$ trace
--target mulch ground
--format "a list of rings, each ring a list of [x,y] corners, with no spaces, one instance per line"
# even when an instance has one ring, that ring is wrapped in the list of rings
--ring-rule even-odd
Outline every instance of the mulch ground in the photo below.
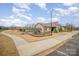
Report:
[[[15,45],[12,39],[0,33],[0,56],[18,56],[19,55]]]

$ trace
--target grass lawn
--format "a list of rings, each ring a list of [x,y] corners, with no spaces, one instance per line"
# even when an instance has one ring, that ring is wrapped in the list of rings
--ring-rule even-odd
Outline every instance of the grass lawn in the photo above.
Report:
[[[14,56],[19,55],[14,43],[12,39],[0,33],[0,56]]]
[[[17,36],[21,37],[26,40],[30,42],[34,42],[35,41],[47,39],[61,35],[64,35],[65,33],[65,32],[53,33],[52,36],[48,36],[38,37],[33,36],[26,33],[24,34],[22,34],[22,32],[15,30],[8,30],[4,32],[6,32]]]

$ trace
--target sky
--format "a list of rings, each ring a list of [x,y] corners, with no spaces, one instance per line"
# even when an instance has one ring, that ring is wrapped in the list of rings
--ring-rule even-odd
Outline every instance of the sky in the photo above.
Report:
[[[51,17],[50,19],[51,15],[50,15],[52,12],[52,22],[58,22],[63,25],[68,24],[68,23],[72,24],[77,27],[79,27],[79,3],[0,3],[0,26],[26,26],[28,24],[38,23],[41,22],[43,23],[47,22],[51,22]]]

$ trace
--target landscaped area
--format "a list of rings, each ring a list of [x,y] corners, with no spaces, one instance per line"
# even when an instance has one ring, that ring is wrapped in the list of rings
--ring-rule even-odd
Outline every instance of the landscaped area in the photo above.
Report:
[[[55,22],[53,25],[55,26],[50,27],[50,26],[47,26],[50,25],[50,23],[46,23],[47,25],[44,24],[43,26],[41,24],[38,24],[38,26],[36,25],[37,26],[31,27],[29,26],[29,27],[2,27],[0,29],[2,31],[0,32],[1,34],[0,34],[0,41],[2,42],[0,43],[0,55],[19,55],[19,54],[22,55],[22,53],[25,55],[27,54],[27,55],[31,55],[29,53],[32,53],[31,51],[32,51],[32,47],[34,47],[34,49],[33,49],[34,51],[33,51],[34,52],[34,51],[38,51],[38,46],[41,46],[41,48],[43,48],[43,46],[42,45],[45,44],[46,47],[49,47],[49,46],[46,46],[47,44],[49,44],[50,41],[52,45],[54,42],[52,43],[53,40],[57,40],[56,42],[58,43],[58,42],[60,42],[60,40],[65,40],[65,39],[61,39],[61,37],[63,37],[64,35],[67,35],[68,33],[73,33],[73,29],[75,28],[73,26],[69,24],[70,25],[62,26]],[[57,40],[58,38],[57,37],[59,37],[60,38],[60,40]],[[36,48],[37,50],[34,50]],[[29,53],[27,53],[27,50]],[[42,44],[39,43],[41,42]],[[30,50],[28,51],[28,49]],[[32,46],[32,45],[34,45]],[[25,48],[23,49],[23,48]],[[17,49],[19,49],[17,50]],[[25,52],[26,51],[26,53]],[[51,40],[52,40],[52,41]],[[56,43],[55,43],[56,44]],[[19,52],[19,53],[18,53]]]
[[[1,50],[1,55],[10,55],[8,54],[13,55],[40,55],[40,52],[43,52],[45,49],[45,51],[50,48],[55,46],[56,45],[61,46],[58,44],[63,42],[64,45],[64,41],[68,40],[69,39],[74,35],[78,33],[78,32],[73,30],[73,28],[69,25],[66,27],[63,27],[63,28],[59,26],[59,27],[54,28],[50,33],[50,31],[46,32],[48,30],[44,30],[44,32],[41,31],[44,29],[40,30],[38,29],[40,28],[36,29],[38,28],[30,28],[28,29],[23,27],[17,28],[19,27],[14,28],[16,27],[11,28],[11,27],[7,29],[0,28],[2,29],[1,33],[3,34],[0,34],[4,36],[4,40],[1,46],[2,46],[2,50],[1,48],[2,52]],[[53,35],[49,35],[49,33],[51,34]],[[46,52],[44,53],[48,53],[50,52]],[[9,36],[8,37],[8,38],[5,37]],[[41,49],[39,49],[40,46]],[[49,29],[51,29],[50,27]],[[64,30],[62,29],[64,28]],[[35,31],[33,30],[35,29]],[[9,42],[6,42],[7,41]]]
[[[14,56],[19,55],[14,42],[12,39],[0,33],[0,55],[3,56],[11,56],[9,55]]]
[[[29,34],[25,33],[26,34],[21,34],[24,33],[17,30],[7,30],[4,32],[6,32],[13,35],[20,37],[26,40],[27,41],[32,42],[36,41],[41,40],[52,38],[60,35],[64,35],[66,32],[53,33],[52,32],[52,37],[51,35],[47,36],[44,36],[40,37],[42,36],[39,37],[33,36]]]

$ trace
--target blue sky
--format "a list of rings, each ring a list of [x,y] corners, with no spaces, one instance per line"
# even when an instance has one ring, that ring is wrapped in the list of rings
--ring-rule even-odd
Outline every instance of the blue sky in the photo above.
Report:
[[[59,23],[64,25],[65,24],[69,23],[74,25],[78,27],[79,27],[79,4],[78,3],[72,4],[74,3],[27,3],[29,4],[25,3],[27,4],[23,3],[13,3],[15,4],[11,3],[0,3],[0,26],[24,26],[28,24],[36,23],[41,22],[50,22],[50,12],[52,8],[52,21],[55,22],[55,21],[59,22]]]

